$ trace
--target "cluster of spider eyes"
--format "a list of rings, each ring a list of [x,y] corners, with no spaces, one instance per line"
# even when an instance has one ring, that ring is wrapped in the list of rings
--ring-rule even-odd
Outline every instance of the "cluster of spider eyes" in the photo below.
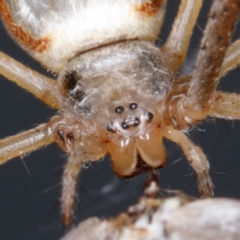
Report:
[[[138,117],[134,117],[134,118],[125,119],[121,124],[121,125],[123,129],[127,129],[131,126],[137,127],[140,123],[140,119]],[[153,118],[153,114],[151,112],[147,112],[145,115],[145,118],[147,122],[151,122],[152,118]],[[115,108],[115,113],[120,115],[124,111],[124,107],[123,106],[119,106]],[[113,133],[115,132],[115,129],[113,123],[109,123],[107,127],[107,130]],[[130,109],[133,110],[137,109],[138,107],[137,103],[131,103],[129,106]]]

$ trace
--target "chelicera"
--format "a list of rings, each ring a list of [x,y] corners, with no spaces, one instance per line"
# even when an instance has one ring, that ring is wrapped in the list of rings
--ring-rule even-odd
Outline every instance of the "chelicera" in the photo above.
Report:
[[[202,121],[208,116],[223,118],[240,119],[239,108],[240,97],[235,94],[217,92],[216,88],[220,78],[238,65],[240,60],[239,41],[230,44],[232,34],[238,17],[240,4],[239,0],[215,0],[211,7],[198,56],[195,69],[187,76],[178,75],[185,58],[194,25],[203,1],[182,0],[177,16],[168,39],[160,50],[152,42],[157,38],[164,18],[165,4],[164,0],[134,1],[124,2],[129,16],[129,26],[121,25],[121,31],[117,30],[112,35],[102,26],[96,36],[97,40],[92,36],[93,41],[86,46],[84,38],[65,49],[68,38],[60,39],[47,28],[38,32],[33,31],[24,17],[21,6],[11,1],[0,0],[0,11],[1,17],[10,35],[32,56],[58,75],[57,82],[33,72],[1,53],[0,73],[29,91],[50,106],[59,110],[58,115],[52,118],[49,122],[27,132],[0,141],[0,162],[3,163],[12,158],[56,141],[59,146],[70,155],[64,171],[61,202],[63,222],[66,226],[70,226],[75,198],[75,190],[78,175],[84,162],[99,160],[107,154],[111,156],[113,170],[120,178],[129,178],[142,173],[164,167],[167,156],[163,143],[163,137],[179,144],[196,173],[198,182],[198,189],[201,197],[213,197],[213,186],[209,173],[209,164],[202,150],[191,142],[183,132]],[[55,9],[54,4],[48,6],[51,13],[59,14],[59,26],[61,22],[61,4]],[[74,18],[81,17],[84,12],[77,1],[72,3],[79,12]],[[117,1],[111,5],[109,0],[104,0],[113,10],[116,6],[121,16],[122,11]],[[94,4],[93,0],[88,0],[88,4]],[[52,14],[45,18],[50,21]],[[108,12],[106,5],[102,10]]]

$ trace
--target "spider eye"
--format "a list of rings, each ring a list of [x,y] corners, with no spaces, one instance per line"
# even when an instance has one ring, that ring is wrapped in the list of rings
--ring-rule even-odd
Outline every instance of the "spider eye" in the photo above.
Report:
[[[124,129],[128,129],[129,127],[129,125],[125,122],[122,123],[122,128]]]
[[[113,123],[112,122],[107,125],[107,130],[110,132],[115,133],[115,129]]]
[[[145,116],[147,121],[150,122],[152,121],[150,120],[152,120],[154,116],[151,112],[147,112],[146,116]]]
[[[138,107],[137,103],[132,103],[129,105],[130,109],[136,109]]]
[[[137,117],[135,117],[134,122],[134,126],[138,126],[140,123],[140,119]]]
[[[62,88],[63,93],[67,98],[68,96],[71,100],[78,101],[82,101],[85,94],[81,85],[81,80],[82,80],[80,76],[78,75],[76,71],[66,73],[64,81]]]
[[[115,112],[118,114],[121,114],[123,112],[124,108],[121,106],[119,106],[115,108]]]

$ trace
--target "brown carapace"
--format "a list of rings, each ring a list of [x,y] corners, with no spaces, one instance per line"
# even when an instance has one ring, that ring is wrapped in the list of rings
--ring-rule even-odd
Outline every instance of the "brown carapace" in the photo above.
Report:
[[[211,7],[194,70],[187,76],[178,75],[184,62],[192,32],[203,1],[182,0],[179,10],[168,39],[161,49],[157,48],[153,43],[142,37],[135,37],[119,38],[77,53],[74,57],[70,57],[66,66],[59,71],[57,83],[33,72],[1,53],[0,68],[0,73],[31,92],[50,106],[59,109],[59,113],[47,123],[27,132],[0,141],[0,162],[4,163],[9,159],[50,143],[56,141],[61,148],[69,154],[69,159],[64,169],[62,195],[61,200],[63,224],[70,227],[73,213],[77,178],[84,162],[99,160],[108,154],[111,158],[113,171],[121,178],[127,178],[163,167],[166,162],[167,154],[163,144],[163,137],[179,144],[196,173],[200,197],[213,197],[213,186],[209,173],[209,164],[202,150],[191,142],[184,133],[193,126],[209,116],[223,118],[240,119],[240,96],[235,94],[217,92],[216,88],[221,77],[240,63],[240,41],[230,44],[233,31],[238,18],[240,4],[240,0],[214,0]],[[135,7],[131,11],[139,11],[144,25],[160,12],[163,18],[165,5],[164,1],[149,0],[144,3],[145,8]],[[6,27],[12,35],[12,28],[5,22]],[[34,89],[33,80],[39,87],[38,91]],[[17,71],[9,68],[9,60]],[[42,61],[44,55],[35,55]],[[148,15],[138,9],[146,10]],[[4,13],[0,12],[4,21]],[[32,81],[31,76],[36,76]]]

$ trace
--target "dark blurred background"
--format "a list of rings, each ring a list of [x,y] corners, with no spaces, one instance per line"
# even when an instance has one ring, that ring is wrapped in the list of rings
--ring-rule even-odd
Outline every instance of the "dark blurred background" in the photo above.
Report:
[[[61,192],[61,180],[63,167],[67,159],[66,154],[59,149],[55,144],[34,152],[22,159],[16,158],[1,166],[0,167],[0,239],[9,240],[21,239],[28,240],[52,240],[59,239],[66,232],[61,225],[59,199]],[[79,203],[75,215],[74,223],[92,216],[106,217],[113,216],[127,209],[129,205],[135,203],[142,194],[142,186],[148,175],[142,175],[129,180],[121,180],[116,177],[111,169],[110,159],[106,159],[88,164],[83,170],[79,179]],[[228,121],[209,118],[188,134],[193,142],[202,147],[208,158],[211,166],[210,174],[215,185],[215,195],[219,197],[240,198],[240,140],[240,121]],[[4,78],[0,76],[0,139],[32,128],[45,122],[54,115],[55,111],[46,106],[30,94]],[[169,190],[180,190],[192,196],[197,197],[196,180],[192,169],[185,159],[179,147],[172,143],[165,142],[169,157],[167,166],[159,171],[161,188]],[[0,50],[8,54],[17,60],[42,73],[47,74],[41,66],[25,54],[7,35],[2,25],[0,25]],[[207,15],[210,0],[206,2],[201,13],[191,42],[187,59],[182,71],[186,73],[192,70],[202,32]],[[158,44],[164,43],[170,31],[172,22],[178,9],[179,1],[169,0],[167,15]],[[232,92],[240,92],[240,74],[239,70],[234,70],[222,79],[219,89]],[[235,39],[239,34],[240,28],[237,26]],[[28,169],[24,166],[23,160]]]

